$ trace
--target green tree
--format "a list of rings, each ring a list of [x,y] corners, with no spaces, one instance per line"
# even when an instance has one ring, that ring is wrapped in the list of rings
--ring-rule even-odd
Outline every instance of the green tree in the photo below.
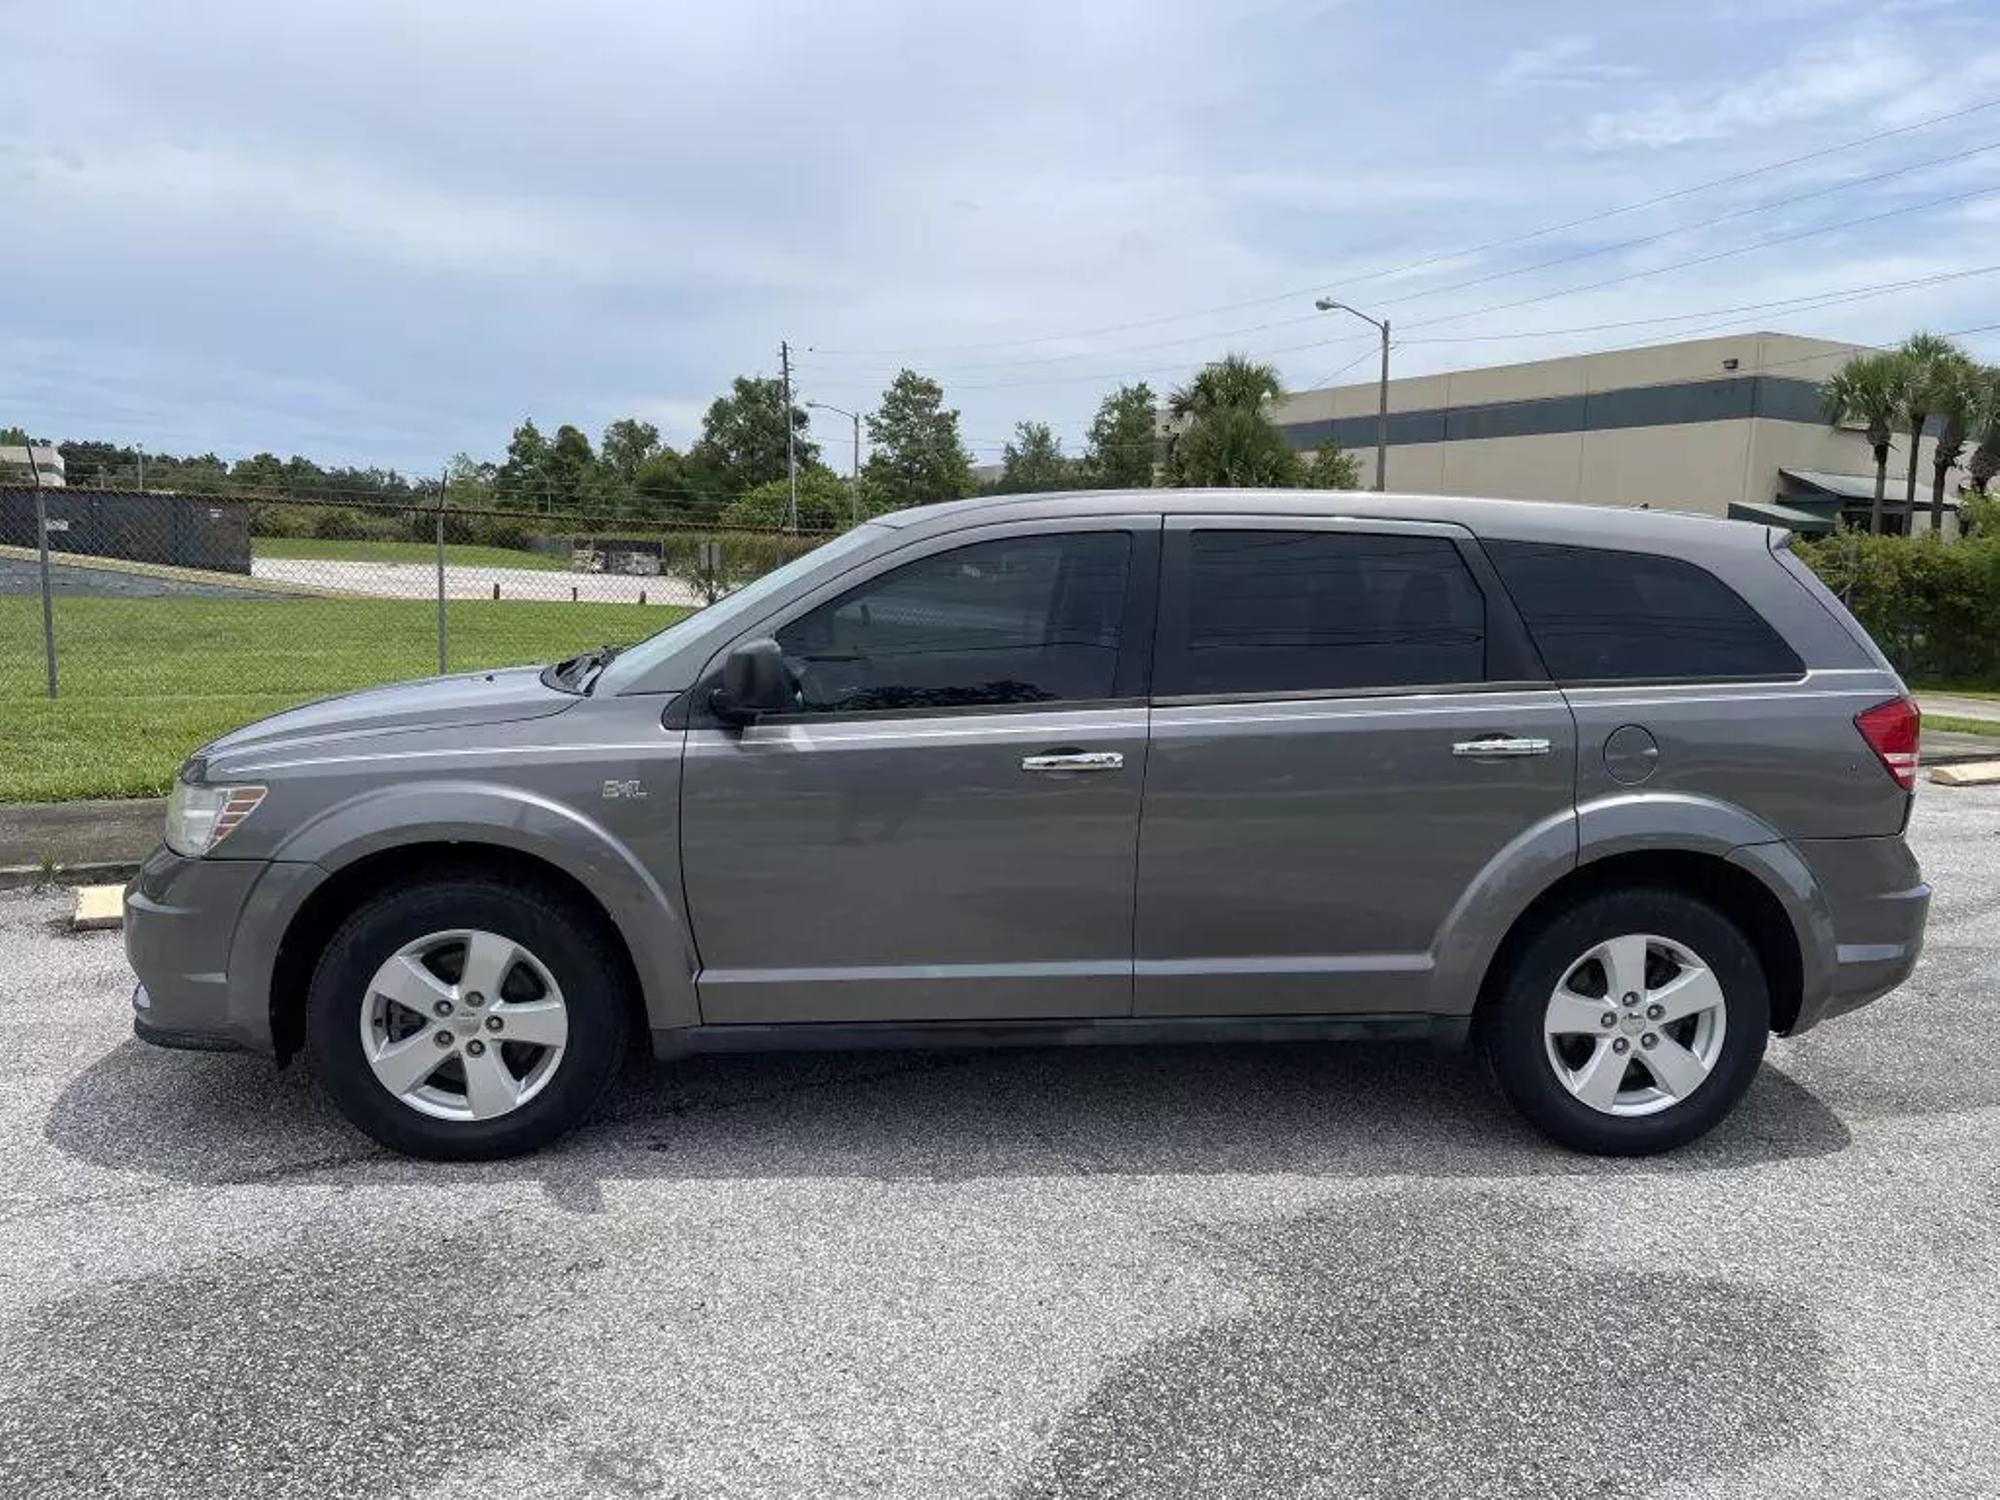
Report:
[[[1954,350],[1953,355],[1934,364],[1930,394],[1931,410],[1939,425],[1932,458],[1931,518],[1933,531],[1942,536],[1945,503],[1944,492],[1948,471],[1958,463],[1978,414],[1982,368],[1961,352]]]
[[[1904,514],[1914,517],[1921,439],[1930,416],[1946,401],[1960,365],[1966,360],[1962,352],[1944,337],[1921,331],[1908,337],[1896,352],[1901,372],[1901,416],[1910,441]]]
[[[1343,450],[1332,437],[1327,437],[1314,451],[1313,460],[1306,470],[1302,481],[1305,487],[1314,489],[1355,490],[1360,488],[1360,463],[1356,456]]]
[[[1889,352],[1858,356],[1821,384],[1822,414],[1830,426],[1861,426],[1875,460],[1876,476],[1868,530],[1876,535],[1883,531],[1887,465],[1895,424],[1901,410],[1904,369],[1899,357]]]
[[[1268,405],[1284,395],[1275,367],[1234,354],[1203,367],[1189,383],[1170,394],[1168,410],[1175,425],[1169,439],[1166,468],[1168,483],[1177,486],[1286,487],[1302,483],[1304,463],[1268,414]]]
[[[1083,465],[1090,483],[1109,488],[1144,488],[1153,484],[1158,422],[1156,395],[1144,381],[1133,385],[1123,385],[1103,399],[1088,431]]]
[[[574,425],[562,423],[551,440],[545,466],[551,506],[562,510],[602,510],[597,457],[586,434]]]
[[[0,445],[11,446],[27,446],[31,443],[25,429],[17,426],[0,427]],[[65,454],[65,466],[69,461]]]
[[[798,474],[798,526],[801,533],[836,533],[850,527],[853,500],[850,482],[817,463]],[[788,481],[782,477],[763,483],[734,498],[718,517],[719,524],[731,528],[755,530],[777,530],[787,526],[789,505]]]
[[[642,465],[662,449],[660,433],[656,425],[634,418],[622,418],[609,423],[602,434],[600,453],[604,466],[620,480],[629,485],[634,482]]]
[[[495,496],[500,505],[507,508],[528,510],[546,508],[548,484],[549,443],[530,417],[515,428],[496,475]]]
[[[2000,367],[1981,366],[1973,381],[1973,400],[1968,429],[1977,436],[1977,442],[1966,467],[1974,493],[1985,495],[1994,476],[2000,473]]]
[[[1017,424],[1014,439],[1004,446],[1002,471],[996,493],[1024,493],[1054,491],[1072,487],[1075,481],[1075,465],[1061,452],[1061,444],[1047,424],[1023,421]]]
[[[286,488],[286,470],[284,462],[273,453],[263,452],[248,458],[240,459],[230,468],[229,477],[232,488],[244,491],[260,491],[268,493],[282,493]]]
[[[787,475],[786,413],[782,383],[775,378],[736,377],[729,394],[717,398],[705,413],[701,435],[688,453],[697,483],[711,490],[716,504],[727,504],[729,499],[758,485]],[[808,413],[794,402],[789,411],[797,463],[802,468],[817,461],[820,448],[806,437]]]
[[[943,391],[937,383],[906,368],[896,376],[866,420],[873,451],[864,468],[864,481],[886,508],[896,508],[964,497],[973,491],[972,463],[959,434],[959,412],[943,407]]]

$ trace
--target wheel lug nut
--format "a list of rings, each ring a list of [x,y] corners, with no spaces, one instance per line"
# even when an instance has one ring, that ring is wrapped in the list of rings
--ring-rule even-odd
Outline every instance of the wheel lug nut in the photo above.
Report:
[[[1601,1015],[1601,1025],[1607,1029],[1615,1026],[1618,1018],[1616,1012],[1608,1010]]]
[[[485,1022],[486,1029],[493,1032],[498,1032],[502,1030],[504,1025],[503,1019],[497,1015],[489,1015]]]
[[[449,1032],[441,1030],[435,1034],[435,1044],[441,1048],[449,1048],[452,1044],[452,1038]]]
[[[435,1014],[440,1017],[445,1017],[451,1015],[454,1007],[450,1001],[441,999],[435,1002],[433,1008]]]
[[[1642,1036],[1641,1041],[1643,1047],[1650,1049],[1656,1046],[1658,1038],[1655,1033],[1648,1032]]]
[[[482,1056],[486,1049],[483,1041],[475,1038],[467,1042],[466,1047],[467,1052],[474,1056]]]
[[[1623,997],[1622,1003],[1628,1007],[1636,1006],[1640,998],[1638,994],[1628,992]]]
[[[465,1002],[469,1007],[476,1008],[483,1006],[486,1000],[482,993],[475,991],[465,995]]]
[[[1664,1015],[1664,1008],[1662,1004],[1655,1003],[1647,1006],[1646,1013],[1647,1017],[1652,1020],[1658,1020]]]
[[[1627,1039],[1621,1037],[1614,1039],[1612,1044],[1614,1052],[1621,1055],[1625,1053],[1629,1050],[1629,1043]]]

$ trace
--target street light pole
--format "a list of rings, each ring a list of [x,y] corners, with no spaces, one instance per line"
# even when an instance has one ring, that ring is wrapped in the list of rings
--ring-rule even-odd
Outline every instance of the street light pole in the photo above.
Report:
[[[827,403],[811,401],[805,403],[808,408],[825,410],[851,418],[853,429],[853,463],[850,490],[852,524],[859,525],[859,487],[861,414]]]
[[[1375,490],[1380,493],[1386,489],[1386,452],[1388,441],[1388,403],[1390,324],[1388,318],[1377,319],[1332,298],[1323,297],[1316,300],[1315,308],[1320,311],[1346,311],[1379,329],[1381,348],[1378,408],[1377,463]]]

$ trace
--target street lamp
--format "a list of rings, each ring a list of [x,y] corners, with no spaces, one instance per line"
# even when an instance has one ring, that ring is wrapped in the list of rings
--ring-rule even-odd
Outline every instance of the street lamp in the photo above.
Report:
[[[1344,311],[1379,329],[1381,344],[1377,452],[1377,468],[1375,490],[1379,492],[1386,490],[1386,456],[1388,425],[1388,400],[1390,324],[1388,319],[1376,319],[1344,303],[1328,297],[1321,297],[1313,304],[1318,311]]]
[[[809,409],[820,409],[849,417],[853,425],[853,466],[850,492],[851,498],[851,524],[859,524],[859,479],[861,414],[826,403],[808,400],[805,404]]]

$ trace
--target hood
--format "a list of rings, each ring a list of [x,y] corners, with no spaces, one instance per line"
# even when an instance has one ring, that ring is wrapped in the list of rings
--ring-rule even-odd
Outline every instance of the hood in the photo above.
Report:
[[[405,682],[317,701],[258,721],[218,738],[197,754],[209,761],[275,749],[295,750],[404,731],[490,724],[536,718],[558,713],[580,701],[576,695],[544,685],[539,667],[523,667]]]

